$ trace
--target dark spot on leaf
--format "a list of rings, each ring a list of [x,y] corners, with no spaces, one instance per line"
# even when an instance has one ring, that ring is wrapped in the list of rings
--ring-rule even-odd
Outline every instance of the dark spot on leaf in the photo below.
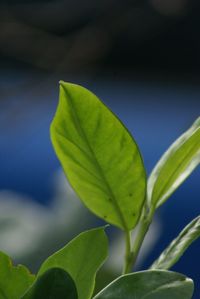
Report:
[[[135,217],[136,215],[135,211],[134,213],[133,211],[132,216]]]
[[[108,199],[111,203],[112,199],[112,198],[108,198]]]
[[[120,140],[120,147],[123,148],[126,141],[126,139],[124,135],[123,134]]]
[[[107,219],[107,216],[105,215],[102,217],[105,219]]]
[[[132,193],[129,193],[129,196],[132,197]]]

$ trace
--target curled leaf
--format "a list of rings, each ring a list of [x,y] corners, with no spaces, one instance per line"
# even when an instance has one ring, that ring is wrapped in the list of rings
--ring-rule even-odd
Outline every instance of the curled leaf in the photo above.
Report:
[[[148,203],[149,207],[153,206],[157,208],[164,203],[167,199],[179,186],[191,173],[200,163],[200,116],[194,123],[189,130],[188,130],[172,144],[162,157],[158,163],[153,170],[149,178],[147,188],[148,199]]]
[[[186,226],[176,239],[174,239],[171,243],[163,252],[158,259],[154,262],[150,268],[153,269],[170,269],[180,258],[187,249],[196,239],[200,237],[200,216],[199,216]]]

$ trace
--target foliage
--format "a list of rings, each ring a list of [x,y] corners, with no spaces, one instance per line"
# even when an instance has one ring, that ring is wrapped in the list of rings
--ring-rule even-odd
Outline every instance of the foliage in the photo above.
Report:
[[[61,268],[51,268],[41,275],[26,293],[23,297],[23,299],[43,299],[41,298],[50,299],[54,298],[65,299],[78,299],[77,289],[73,280],[69,274]]]
[[[198,238],[200,237],[200,218],[198,215],[198,217],[188,224],[178,236],[178,237],[171,242],[171,243],[160,256],[153,264],[150,269],[168,269],[172,267],[179,259],[183,254],[188,247]]]
[[[125,275],[121,276],[100,292],[94,299],[119,299],[123,298],[152,299],[170,299],[174,298],[179,299],[186,299],[191,298],[193,291],[193,284],[192,280],[187,278],[183,275],[178,273],[168,271],[160,270],[156,270],[152,271],[143,271]]]
[[[193,220],[167,248],[153,264],[149,270],[131,273],[145,237],[157,208],[167,200],[170,196],[200,163],[200,118],[180,137],[173,143],[160,160],[147,181],[145,169],[139,148],[131,135],[121,122],[95,95],[83,87],[60,81],[60,97],[58,107],[51,126],[51,137],[54,148],[70,183],[84,204],[95,214],[110,224],[114,225],[123,231],[125,236],[125,249],[124,266],[122,275],[98,293],[93,299],[191,299],[193,292],[193,281],[182,274],[168,271],[179,259],[192,242],[200,236],[200,223],[199,217]],[[0,252],[0,299],[51,299],[92,299],[96,273],[107,257],[108,244],[104,226],[84,232],[79,235],[63,248],[45,260],[35,278],[22,266],[13,267],[8,257]],[[137,226],[136,237],[132,241],[132,232]]]
[[[7,255],[2,252],[0,252],[0,299],[19,299],[25,292],[33,283],[35,279],[35,276],[31,274],[30,273],[27,269],[27,268],[21,265],[16,266],[16,267],[12,265],[12,263],[10,259]]]
[[[144,200],[145,194],[146,179],[144,167],[138,147],[130,134],[122,124],[104,104],[94,95],[83,88],[61,82],[60,93],[60,100],[55,117],[51,126],[51,136],[54,147],[66,174],[71,184],[81,199],[90,210],[108,222],[117,226],[125,230],[130,230],[135,227],[138,222]]]
[[[97,228],[83,233],[78,236],[67,245],[63,248],[48,258],[42,265],[38,273],[39,277],[48,270],[54,267],[63,269],[70,274],[76,285],[79,299],[85,299],[91,297],[94,287],[95,279],[95,275],[98,269],[103,263],[107,256],[107,252],[108,244],[106,235],[103,228]]]

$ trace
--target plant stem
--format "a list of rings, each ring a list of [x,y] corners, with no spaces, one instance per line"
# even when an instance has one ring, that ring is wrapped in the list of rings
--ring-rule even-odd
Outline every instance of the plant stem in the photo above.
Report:
[[[132,259],[131,244],[131,231],[125,231],[126,246],[125,259],[123,271],[123,274],[126,274],[130,272],[130,260]]]
[[[135,264],[140,251],[142,245],[147,232],[148,232],[149,227],[151,223],[151,220],[147,218],[148,219],[143,219],[140,224],[140,226],[137,235],[135,239],[133,248],[132,253],[132,257],[131,264],[132,268]]]
[[[130,231],[126,231],[125,233],[126,237],[126,248],[125,261],[124,265],[123,274],[125,274],[130,273],[133,266],[134,266],[138,256],[143,242],[150,225],[152,221],[154,210],[150,211],[150,212],[148,216],[143,216],[145,217],[141,220],[140,224],[134,243],[132,250],[131,249],[131,233]]]

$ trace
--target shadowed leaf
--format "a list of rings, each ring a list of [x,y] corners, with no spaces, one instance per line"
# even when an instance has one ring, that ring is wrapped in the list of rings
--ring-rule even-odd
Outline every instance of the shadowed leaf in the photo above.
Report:
[[[96,272],[102,264],[107,256],[108,244],[107,238],[103,228],[96,228],[98,229],[93,229],[80,234],[63,248],[48,258],[42,265],[38,273],[38,277],[48,270],[55,267],[61,268],[70,274],[76,285],[77,290],[79,299],[86,299],[90,298],[93,292],[94,288]]]
[[[38,278],[34,284],[25,295],[20,299],[78,299],[78,297],[75,284],[71,277],[67,272],[62,269],[58,268],[51,268]]]

